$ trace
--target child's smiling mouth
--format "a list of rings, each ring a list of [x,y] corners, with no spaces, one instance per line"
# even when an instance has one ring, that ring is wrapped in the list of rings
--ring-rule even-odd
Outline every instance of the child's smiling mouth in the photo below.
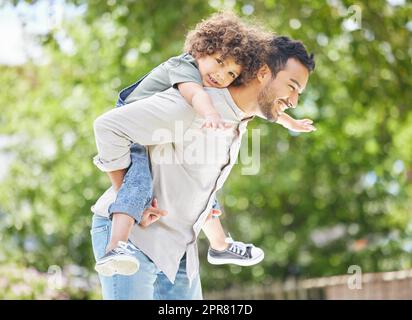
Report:
[[[209,73],[207,76],[207,78],[209,83],[215,86],[220,86],[220,83],[215,80]]]

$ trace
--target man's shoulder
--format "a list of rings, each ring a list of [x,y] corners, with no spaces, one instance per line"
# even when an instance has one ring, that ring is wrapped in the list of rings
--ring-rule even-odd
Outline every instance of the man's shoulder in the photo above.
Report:
[[[243,117],[243,113],[236,104],[230,92],[227,88],[216,88],[206,87],[205,90],[211,98],[214,106],[221,114],[224,113],[227,115],[228,113],[235,117],[234,120],[238,120]]]
[[[227,88],[220,88],[204,87],[205,92],[206,91],[213,101],[215,103],[219,102],[220,103],[229,106],[233,103],[233,101]]]
[[[204,90],[213,98],[218,99],[225,100],[225,97],[228,91],[227,88],[218,88],[208,87],[204,87]]]
[[[177,89],[172,87],[163,91],[155,93],[155,94],[143,100],[150,105],[153,106],[157,109],[163,109],[169,113],[176,113],[183,114],[188,113],[192,116],[193,109],[189,104],[183,97]]]

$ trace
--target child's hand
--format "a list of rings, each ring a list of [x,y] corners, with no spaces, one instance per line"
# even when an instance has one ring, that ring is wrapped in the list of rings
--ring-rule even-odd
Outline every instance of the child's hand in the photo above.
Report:
[[[221,114],[215,113],[211,114],[209,114],[205,116],[205,122],[202,127],[203,128],[220,129],[224,129],[222,130],[228,129],[232,127],[230,124],[224,122],[220,115]]]
[[[309,119],[302,119],[300,120],[293,120],[290,124],[288,129],[292,131],[299,132],[309,132],[316,131],[316,127],[315,127],[312,125],[313,121]]]

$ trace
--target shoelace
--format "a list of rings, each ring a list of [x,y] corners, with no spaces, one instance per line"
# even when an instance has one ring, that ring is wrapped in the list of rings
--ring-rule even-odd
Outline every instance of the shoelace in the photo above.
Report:
[[[133,254],[132,250],[129,249],[129,246],[131,249],[131,246],[127,243],[123,241],[118,241],[118,245],[114,250],[118,253],[122,253],[127,252],[129,254]]]
[[[228,250],[234,252],[235,254],[239,254],[243,256],[244,256],[247,251],[247,247],[253,246],[253,244],[246,244],[242,242],[234,241],[233,240],[230,236],[227,239],[226,237],[226,242],[231,244]]]

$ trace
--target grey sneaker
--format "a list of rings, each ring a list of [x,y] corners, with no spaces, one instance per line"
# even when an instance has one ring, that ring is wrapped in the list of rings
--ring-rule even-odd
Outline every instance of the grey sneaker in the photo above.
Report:
[[[119,240],[117,247],[108,252],[102,257],[98,259],[95,265],[95,269],[100,275],[107,276],[112,276],[116,274],[125,275],[131,275],[137,272],[139,268],[139,262],[130,249],[132,246],[128,243]]]
[[[242,242],[233,241],[233,239],[229,237],[230,238],[226,238],[226,242],[230,244],[228,248],[222,251],[215,250],[209,247],[207,259],[209,263],[216,265],[229,264],[234,264],[242,266],[249,266],[254,265],[262,261],[264,257],[264,253],[262,249],[256,247],[252,244],[245,244]]]

